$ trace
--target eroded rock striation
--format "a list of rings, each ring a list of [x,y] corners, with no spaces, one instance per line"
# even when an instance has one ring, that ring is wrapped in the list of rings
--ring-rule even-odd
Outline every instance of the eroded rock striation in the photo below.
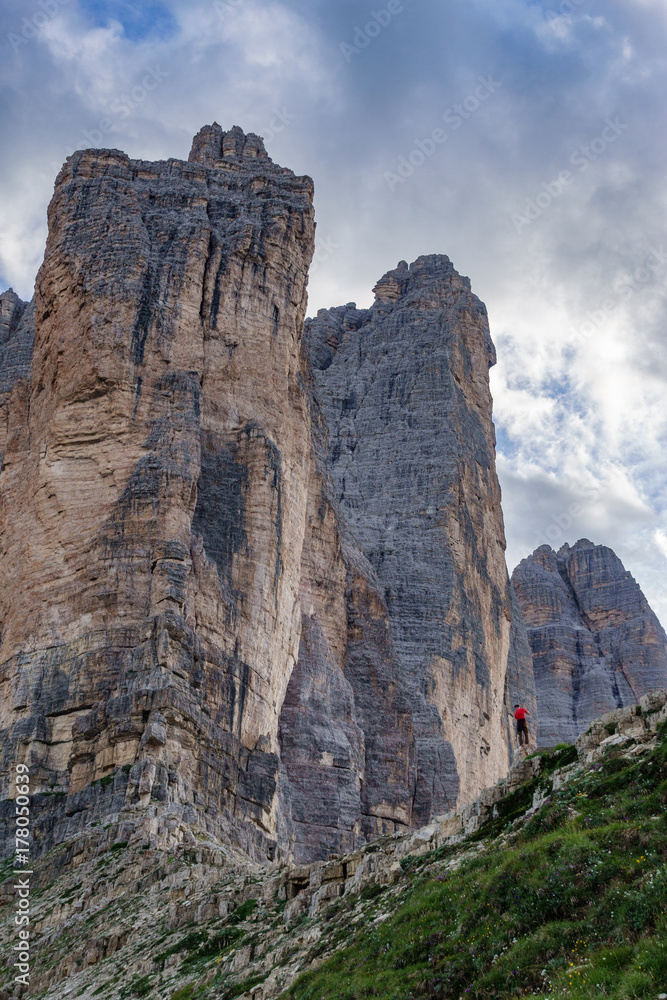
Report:
[[[539,713],[538,741],[548,747],[562,741],[572,742],[585,731],[593,720],[604,713],[636,703],[648,692],[667,687],[667,636],[635,580],[610,548],[581,539],[571,548],[567,543],[557,552],[544,544],[516,568],[512,577],[532,648]]]
[[[484,308],[445,256],[424,257],[384,275],[370,311],[346,307],[320,313],[303,331],[308,266],[313,252],[312,182],[272,163],[259,137],[213,124],[197,134],[188,161],[138,162],[115,150],[84,150],[70,157],[59,175],[49,213],[49,236],[32,306],[7,291],[0,302],[2,445],[0,549],[0,719],[5,797],[13,762],[30,763],[36,850],[86,835],[103,821],[106,838],[164,847],[194,840],[197,829],[261,858],[280,850],[305,861],[356,848],[367,838],[412,828],[505,775],[510,761],[509,705],[518,696],[534,709],[530,652],[507,577],[487,373],[494,357]]]
[[[367,311],[352,304],[321,312],[306,324],[304,341],[313,372],[316,399],[326,424],[326,464],[345,539],[360,549],[369,564],[386,608],[395,666],[385,673],[385,683],[399,676],[407,692],[414,717],[416,772],[413,819],[423,824],[434,814],[474,794],[506,773],[508,762],[508,712],[515,696],[536,710],[529,648],[507,577],[500,491],[495,470],[495,441],[488,373],[495,359],[485,308],[445,255],[429,255],[387,273],[375,286],[375,304]]]
[[[2,476],[2,696],[7,764],[17,752],[31,763],[35,780],[45,792],[65,794],[61,808],[44,799],[44,841],[62,838],[91,820],[133,809],[151,835],[166,835],[175,820],[203,821],[251,849],[264,849],[274,835],[278,713],[298,654],[300,623],[298,595],[307,493],[308,421],[299,350],[313,237],[312,182],[270,162],[258,137],[213,125],[196,136],[189,161],[137,162],[117,151],[82,150],[68,159],[55,184],[45,259],[36,281],[35,340],[31,377],[9,420],[16,425],[4,448]]]

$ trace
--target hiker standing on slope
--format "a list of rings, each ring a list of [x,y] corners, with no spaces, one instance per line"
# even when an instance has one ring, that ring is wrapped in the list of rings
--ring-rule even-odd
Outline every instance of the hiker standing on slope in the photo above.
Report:
[[[526,708],[517,704],[514,706],[515,710],[514,715],[516,722],[519,741],[519,746],[529,745],[529,736],[526,717],[530,715]]]

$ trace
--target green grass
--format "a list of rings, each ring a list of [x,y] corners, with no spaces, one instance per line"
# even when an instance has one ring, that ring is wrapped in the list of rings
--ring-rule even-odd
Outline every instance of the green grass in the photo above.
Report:
[[[148,975],[143,977],[135,979],[132,984],[131,989],[134,995],[141,997],[149,996],[152,992],[152,976]]]
[[[228,918],[228,924],[237,924],[246,920],[250,917],[258,905],[258,901],[255,899],[249,899],[232,912]]]
[[[171,1000],[189,1000],[194,996],[195,990],[194,984],[187,984],[187,985],[175,991],[171,996]]]
[[[74,885],[62,893],[61,899],[64,901],[68,901],[82,888],[82,884],[83,883],[79,882]]]
[[[210,935],[206,928],[194,930],[155,957],[156,964],[162,968],[166,959],[172,955],[182,955],[181,971],[190,971],[206,964],[212,959],[221,956],[231,947],[240,945],[244,937],[242,930],[235,926],[227,926]]]
[[[509,842],[494,843],[493,838],[508,832],[516,819],[531,805],[533,793],[557,767],[573,761],[573,748],[559,748],[546,757],[542,774],[502,802],[499,817],[487,824],[473,841],[485,848],[452,873],[444,868],[449,851],[438,851],[402,866],[411,880],[388,921],[360,929],[351,943],[318,968],[299,976],[286,995],[294,1000],[403,1000],[425,997],[459,1000],[501,1000],[519,995],[573,1000],[654,998],[667,989],[667,738],[663,732],[661,744],[652,752],[627,761],[616,748],[554,795],[534,818],[513,830]]]
[[[269,974],[265,973],[251,976],[243,981],[230,987],[221,994],[223,1000],[234,1000],[250,990],[255,986],[264,982]]]
[[[245,936],[237,927],[227,927],[220,932],[209,937],[204,936],[204,940],[188,955],[184,959],[182,965],[183,971],[208,963],[211,959],[220,956],[233,946],[239,946]]]
[[[384,885],[376,884],[371,884],[363,889],[360,894],[360,898],[364,900],[372,900],[376,898],[384,892],[386,887]]]
[[[214,959],[218,959],[230,949],[238,946],[247,938],[242,929],[237,925],[246,920],[252,915],[258,904],[257,899],[249,899],[229,915],[226,925],[221,930],[211,933],[205,929],[194,930],[155,959],[161,966],[169,955],[185,952],[180,968],[182,972],[200,971]],[[254,981],[251,985],[257,985]]]

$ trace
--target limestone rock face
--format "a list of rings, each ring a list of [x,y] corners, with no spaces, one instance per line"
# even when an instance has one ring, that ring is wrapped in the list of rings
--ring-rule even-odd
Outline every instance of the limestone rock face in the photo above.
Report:
[[[9,290],[0,294],[0,454],[4,451],[8,436],[15,431],[24,420],[22,414],[22,400],[25,401],[30,377],[34,335],[34,300],[29,303],[23,302],[13,290]],[[10,426],[10,413],[13,419]]]
[[[347,541],[361,550],[387,610],[390,648],[414,715],[416,775],[413,821],[426,823],[431,815],[470,797],[506,773],[508,765],[508,710],[515,696],[536,711],[529,651],[519,616],[515,612],[504,559],[505,540],[495,464],[495,442],[487,371],[495,361],[485,308],[445,256],[422,256],[409,267],[404,261],[377,283],[373,308],[359,311],[353,304],[324,311],[307,323],[304,340],[314,374],[316,399],[324,417],[327,433],[326,464]]]
[[[203,831],[260,858],[281,851],[307,862],[356,847],[370,837],[409,830],[505,775],[510,759],[509,706],[518,697],[535,711],[530,651],[507,577],[487,373],[494,356],[484,308],[445,257],[426,257],[383,276],[372,310],[344,307],[323,312],[304,329],[307,273],[314,245],[312,182],[272,163],[259,137],[213,124],[196,135],[189,161],[138,162],[115,150],[81,150],[68,159],[55,184],[45,258],[30,306],[9,291],[0,298],[0,573],[0,731],[5,815],[13,762],[30,764],[36,850],[87,834],[101,821],[121,840],[169,849]]]
[[[512,576],[532,650],[539,712],[538,739],[542,746],[564,741],[572,742],[585,731],[594,719],[612,710],[635,704],[646,692],[667,687],[667,636],[634,579],[611,549],[582,539],[573,546],[565,545],[556,553],[547,545],[542,546],[516,568]]]
[[[28,759],[43,790],[66,793],[65,809],[44,801],[44,840],[57,839],[110,811],[139,807],[154,835],[169,829],[169,812],[188,815],[256,850],[275,838],[275,795],[278,773],[278,716],[300,646],[299,584],[306,504],[309,427],[300,353],[308,268],[313,248],[312,182],[270,162],[259,138],[214,125],[199,132],[189,161],[137,162],[117,151],[82,150],[68,159],[55,184],[45,259],[36,281],[36,335],[29,392],[4,449],[2,476],[2,719],[7,760]],[[16,304],[8,323],[10,341],[17,331]],[[112,787],[98,782],[120,772]]]

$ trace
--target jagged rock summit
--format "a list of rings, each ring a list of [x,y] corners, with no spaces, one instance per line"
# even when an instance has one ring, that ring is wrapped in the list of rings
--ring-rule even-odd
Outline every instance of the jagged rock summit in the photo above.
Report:
[[[635,580],[610,548],[582,539],[571,547],[566,543],[557,553],[546,543],[519,564],[512,576],[532,650],[539,712],[539,743],[548,746],[563,741],[572,742],[586,730],[592,720],[606,712],[636,703],[646,692],[667,687],[667,636]]]
[[[19,760],[31,766],[35,852],[83,837],[96,851],[117,841],[169,849],[203,834],[262,858],[281,852],[307,862],[356,847],[371,837],[408,830],[467,800],[505,774],[510,762],[510,706],[516,696],[534,706],[530,652],[507,576],[488,377],[494,358],[485,309],[446,257],[433,255],[397,267],[378,282],[374,307],[329,309],[303,327],[314,232],[311,180],[272,163],[258,137],[214,124],[198,132],[188,161],[141,162],[117,150],[83,150],[70,157],[59,174],[49,212],[49,237],[30,307],[9,291],[2,296],[2,408],[0,670],[5,810],[10,765]]]

